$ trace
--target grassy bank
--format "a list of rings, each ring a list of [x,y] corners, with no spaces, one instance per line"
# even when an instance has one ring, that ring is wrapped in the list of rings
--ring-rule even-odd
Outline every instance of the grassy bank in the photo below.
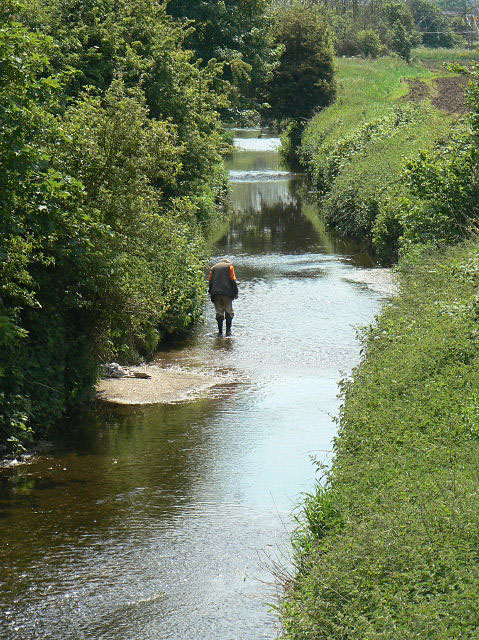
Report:
[[[311,120],[305,131],[302,144],[303,157],[310,162],[313,168],[320,162],[321,156],[339,140],[350,133],[358,126],[370,120],[381,117],[393,107],[397,100],[408,93],[408,85],[406,80],[415,78],[430,79],[435,75],[420,62],[408,64],[397,58],[388,57],[371,60],[360,58],[336,58],[337,86],[337,100]]]
[[[299,528],[294,539],[297,576],[281,606],[285,637],[289,640],[348,639],[477,639],[479,562],[477,557],[479,510],[477,498],[479,431],[479,307],[477,289],[479,280],[478,239],[443,252],[431,254],[417,262],[404,263],[400,275],[403,292],[384,310],[377,324],[364,335],[366,358],[344,385],[339,434],[335,446],[335,461],[325,489],[318,485],[316,492],[305,500]]]
[[[335,103],[315,116],[306,127],[299,152],[301,161],[306,167],[322,201],[325,218],[328,224],[345,236],[367,241],[383,263],[393,263],[397,258],[402,230],[398,224],[394,213],[400,201],[411,196],[402,175],[405,160],[415,157],[420,150],[428,150],[449,135],[452,124],[456,122],[464,107],[460,86],[451,98],[451,87],[441,85],[446,77],[454,80],[454,76],[442,68],[444,62],[472,60],[475,54],[460,50],[439,50],[433,53],[420,48],[415,55],[415,62],[409,65],[397,58],[383,58],[372,60],[342,58],[337,60],[338,97]]]
[[[439,65],[444,63],[457,62],[461,64],[468,64],[479,59],[478,49],[445,48],[419,47],[413,51],[413,62],[418,62],[422,63],[428,67],[436,68]]]

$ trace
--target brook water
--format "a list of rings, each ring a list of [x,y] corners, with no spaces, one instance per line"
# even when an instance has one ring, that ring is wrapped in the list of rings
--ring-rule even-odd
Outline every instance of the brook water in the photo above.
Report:
[[[276,139],[258,137],[259,131],[237,131],[238,150],[230,161],[234,210],[231,223],[213,249],[217,257],[230,256],[234,262],[240,290],[231,340],[215,338],[214,307],[207,301],[204,322],[187,341],[171,346],[162,355],[163,363],[223,373],[226,382],[208,397],[166,406],[100,407],[73,421],[68,436],[30,464],[1,471],[0,534],[1,573],[0,636],[3,640],[255,640],[276,638],[276,619],[267,604],[275,602],[271,563],[288,563],[288,537],[292,524],[290,515],[302,492],[312,489],[316,472],[312,457],[326,462],[336,428],[332,416],[338,411],[337,382],[359,359],[359,346],[355,339],[356,327],[369,323],[382,302],[380,296],[366,286],[347,279],[371,263],[366,255],[325,232],[314,207],[305,201],[303,180],[280,166]]]

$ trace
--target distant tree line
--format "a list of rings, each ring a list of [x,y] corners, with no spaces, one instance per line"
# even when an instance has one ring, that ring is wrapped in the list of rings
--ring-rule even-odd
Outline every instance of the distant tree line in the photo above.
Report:
[[[330,103],[335,94],[333,75],[333,51],[331,45],[331,34],[323,12],[314,9],[309,2],[299,0],[289,3],[278,3],[271,0],[207,0],[203,2],[192,2],[188,0],[170,0],[167,6],[168,14],[194,27],[186,39],[203,67],[213,60],[222,66],[221,80],[230,100],[230,109],[223,115],[237,122],[244,117],[262,117],[265,122],[278,122],[285,119],[307,119],[317,110]]]
[[[193,50],[203,66],[214,60],[221,64],[222,70],[220,78],[223,82],[223,90],[227,93],[230,100],[230,107],[222,115],[228,119],[237,122],[242,118],[252,117],[258,109],[261,98],[261,87],[272,78],[280,55],[280,50],[273,42],[272,31],[274,20],[271,10],[271,0],[208,0],[201,2],[193,2],[189,0],[169,0],[166,11],[176,19],[192,26],[186,40],[187,45]]]
[[[331,28],[334,47],[336,55],[375,57],[393,52],[408,61],[413,47],[420,45],[431,47],[450,47],[474,43],[478,36],[468,23],[464,16],[472,0],[457,0],[466,6],[457,14],[447,12],[447,0],[443,0],[442,5],[432,0],[372,0],[368,2],[360,2],[356,0],[302,0],[302,4],[316,10],[320,9],[325,20]],[[289,0],[277,0],[277,5],[281,8],[292,4]]]

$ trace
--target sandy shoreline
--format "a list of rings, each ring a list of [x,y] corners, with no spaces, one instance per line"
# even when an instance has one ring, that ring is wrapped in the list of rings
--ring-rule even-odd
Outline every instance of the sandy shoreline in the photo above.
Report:
[[[197,372],[172,366],[165,367],[158,364],[129,367],[130,372],[136,371],[146,373],[151,377],[147,379],[129,377],[121,378],[105,378],[100,380],[96,387],[96,395],[99,400],[110,403],[125,405],[160,404],[170,404],[207,396],[217,387],[231,384],[235,382],[234,376],[227,373],[220,374],[203,371]],[[19,454],[13,458],[0,459],[0,469],[10,468],[31,463],[39,456],[47,455],[50,450],[55,448],[51,441],[40,441],[34,445],[26,452]]]
[[[399,287],[394,274],[391,269],[376,267],[377,268],[365,269],[361,269],[344,277],[349,281],[364,284],[373,290],[382,295],[389,297],[396,295],[398,293]]]
[[[203,371],[194,371],[173,366],[165,366],[159,363],[129,368],[133,372],[147,373],[151,377],[147,379],[124,377],[126,378],[102,378],[97,385],[97,398],[103,401],[122,405],[165,404],[184,401],[207,395],[215,387],[231,383],[231,377],[226,374]],[[398,284],[391,269],[381,268],[360,269],[354,273],[348,274],[344,279],[366,285],[373,290],[386,297],[394,296],[398,291]]]
[[[101,400],[112,403],[131,405],[180,402],[204,395],[214,387],[231,382],[227,377],[204,372],[195,372],[171,367],[165,368],[158,365],[146,365],[132,368],[129,370],[146,373],[152,377],[148,379],[132,378],[103,378],[97,385],[97,397]]]

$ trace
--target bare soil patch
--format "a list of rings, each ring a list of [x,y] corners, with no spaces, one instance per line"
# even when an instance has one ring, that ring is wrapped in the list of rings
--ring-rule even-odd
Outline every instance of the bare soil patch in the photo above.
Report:
[[[424,82],[418,79],[407,80],[409,87],[409,91],[403,100],[417,104],[428,98],[431,98],[431,103],[438,109],[447,113],[463,115],[468,111],[463,91],[467,83],[467,78],[460,76],[451,76],[449,77],[442,77],[434,80],[434,92],[432,92],[429,86]]]
[[[416,103],[416,104],[421,102],[428,97],[430,93],[428,85],[422,81],[418,79],[408,79],[407,82],[409,86],[409,92],[404,98],[405,101]]]
[[[436,96],[432,97],[432,104],[437,108],[448,113],[465,114],[468,110],[464,95],[464,91],[467,84],[467,78],[463,76],[454,76],[452,77],[445,77],[439,78],[434,81],[437,92]]]

